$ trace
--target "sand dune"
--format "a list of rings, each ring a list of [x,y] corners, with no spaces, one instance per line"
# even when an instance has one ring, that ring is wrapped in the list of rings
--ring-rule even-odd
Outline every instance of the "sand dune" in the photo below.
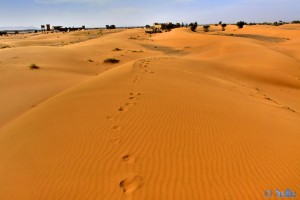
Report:
[[[299,191],[300,157],[299,145],[300,115],[300,82],[298,37],[300,33],[296,26],[286,25],[281,27],[255,26],[239,30],[230,25],[225,32],[251,35],[255,34],[267,37],[289,37],[288,41],[274,42],[267,39],[263,41],[247,37],[226,37],[215,32],[203,33],[200,28],[195,34],[187,29],[177,29],[150,37],[140,29],[126,30],[62,47],[37,46],[19,47],[0,50],[1,84],[0,100],[6,111],[1,114],[0,145],[0,199],[32,200],[49,199],[192,199],[265,199],[264,190],[272,189]],[[27,66],[33,61],[28,57],[34,54],[41,66],[41,70],[31,71]],[[116,65],[104,64],[103,59],[114,56],[122,61]],[[20,61],[12,60],[14,56],[20,57]],[[28,106],[40,101],[37,107]],[[122,51],[112,51],[118,47]]]

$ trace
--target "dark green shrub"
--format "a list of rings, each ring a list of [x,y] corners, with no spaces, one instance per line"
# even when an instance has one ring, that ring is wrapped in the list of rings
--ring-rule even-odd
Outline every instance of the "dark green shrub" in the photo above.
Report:
[[[210,25],[205,25],[203,26],[204,32],[208,32],[210,27]]]
[[[114,25],[106,25],[106,29],[116,29],[116,26]]]
[[[105,60],[104,59],[104,63],[112,63],[113,64],[118,63],[121,61],[115,58],[109,58]]]
[[[198,26],[197,22],[193,23],[190,23],[190,26],[189,24],[191,31],[195,32]]]
[[[0,46],[0,50],[1,49],[11,48],[11,46],[5,45],[4,46]]]
[[[242,27],[246,24],[245,23],[244,21],[241,21],[237,22],[238,29],[239,28],[244,28]]]
[[[254,22],[247,24],[251,26],[252,25],[257,25],[257,23],[252,23]]]
[[[0,31],[0,36],[5,35],[7,35],[7,32],[3,31]]]
[[[35,64],[32,64],[28,67],[32,70],[40,69],[40,67]]]
[[[227,25],[228,24],[223,24],[221,25],[222,27],[222,31],[225,31],[225,29]]]

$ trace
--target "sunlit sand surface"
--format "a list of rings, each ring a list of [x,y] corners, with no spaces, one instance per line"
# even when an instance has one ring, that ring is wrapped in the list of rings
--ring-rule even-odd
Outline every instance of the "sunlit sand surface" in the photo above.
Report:
[[[229,25],[223,33],[220,27],[211,26],[210,32],[205,33],[200,26],[195,33],[186,28],[175,29],[170,32],[149,36],[141,29],[80,31],[72,33],[36,34],[0,37],[0,50],[0,200],[39,200],[70,199],[74,200],[155,199],[171,200],[222,199],[266,199],[264,192],[269,189],[300,191],[299,179],[300,169],[300,25],[276,26],[246,26],[242,29]],[[116,64],[108,64],[103,62],[107,57],[121,60]],[[34,63],[41,68],[33,70],[28,67]]]

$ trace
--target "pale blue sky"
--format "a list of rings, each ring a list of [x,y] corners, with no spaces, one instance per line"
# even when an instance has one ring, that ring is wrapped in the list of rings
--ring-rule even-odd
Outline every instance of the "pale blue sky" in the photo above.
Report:
[[[217,23],[221,21],[229,23],[233,23],[242,20],[249,22],[282,21],[300,20],[300,0],[209,0],[154,0],[150,1],[146,0],[143,1],[139,0],[0,0],[0,27],[7,26],[33,26],[38,27],[42,24],[50,23],[52,25],[75,26],[85,25],[88,27],[96,26],[101,28],[107,24],[114,24],[117,26],[130,26],[151,24],[155,21],[160,22],[165,22],[169,21],[176,22],[190,22],[197,21],[201,24],[210,23]]]

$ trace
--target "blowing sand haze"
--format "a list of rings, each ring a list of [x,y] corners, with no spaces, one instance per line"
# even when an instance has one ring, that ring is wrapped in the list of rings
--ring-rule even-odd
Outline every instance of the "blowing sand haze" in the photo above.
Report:
[[[157,34],[146,34],[144,29],[85,30],[67,33],[31,33],[19,35],[0,36],[0,48],[0,200],[7,200],[135,200],[192,200],[279,199],[297,199],[300,187],[300,24],[286,24],[281,26],[258,25],[239,28],[235,25],[219,26],[211,25],[206,33],[200,26],[194,31],[184,27]]]

